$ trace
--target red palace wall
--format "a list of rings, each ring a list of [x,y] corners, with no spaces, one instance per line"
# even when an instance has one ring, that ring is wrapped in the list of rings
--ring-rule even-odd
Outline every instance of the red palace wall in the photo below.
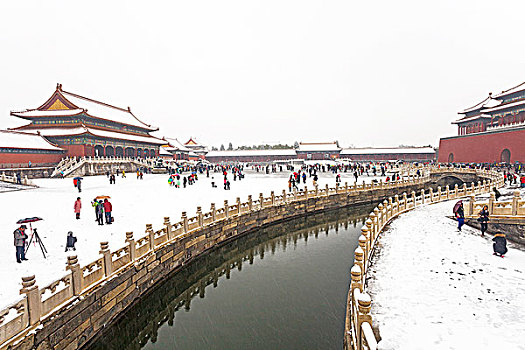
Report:
[[[4,153],[0,151],[0,164],[26,164],[31,160],[32,165],[36,166],[39,164],[53,163],[57,163],[64,157],[64,153],[43,154],[37,153]]]
[[[60,145],[59,147],[66,150],[68,152],[63,156],[70,156],[68,157],[79,156],[92,156],[94,155],[93,148],[92,146],[80,145]]]
[[[478,134],[472,134],[441,139],[440,141],[438,161],[444,163],[449,162],[449,155],[453,153],[453,162],[478,163],[487,163],[502,162],[502,153],[506,148],[510,153],[510,163],[519,162],[525,162],[525,128],[510,131],[506,131]]]

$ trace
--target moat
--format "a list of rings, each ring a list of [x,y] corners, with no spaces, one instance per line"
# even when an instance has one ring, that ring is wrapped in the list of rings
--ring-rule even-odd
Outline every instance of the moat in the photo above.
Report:
[[[326,212],[264,228],[225,245],[200,258],[173,275],[131,308],[115,323],[106,329],[99,338],[93,340],[87,349],[318,349],[341,349],[343,345],[344,320],[349,282],[349,271],[353,263],[353,255],[364,219],[373,207],[369,205]]]

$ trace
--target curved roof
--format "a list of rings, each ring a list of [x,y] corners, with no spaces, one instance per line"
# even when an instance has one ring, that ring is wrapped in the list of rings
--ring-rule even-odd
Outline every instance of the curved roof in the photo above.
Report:
[[[56,90],[50,98],[42,105],[35,109],[28,109],[24,111],[15,112],[11,112],[11,115],[23,118],[58,116],[71,116],[83,113],[91,117],[114,122],[116,123],[128,125],[144,129],[148,131],[154,131],[159,129],[143,122],[136,117],[131,111],[129,107],[125,108],[118,107],[99,101],[76,94],[62,90],[62,85],[58,84]]]
[[[0,148],[8,148],[31,149],[47,150],[56,151],[64,151],[64,150],[56,146],[48,141],[43,137],[36,133],[25,132],[6,130],[0,130]]]

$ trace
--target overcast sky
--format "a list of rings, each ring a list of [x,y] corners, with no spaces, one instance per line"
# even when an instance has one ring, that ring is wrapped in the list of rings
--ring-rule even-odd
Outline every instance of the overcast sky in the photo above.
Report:
[[[37,107],[49,97],[59,81],[65,90],[131,109],[141,119],[160,128],[160,134],[186,141],[190,134],[210,145],[232,142],[234,146],[276,142],[292,144],[296,141],[339,141],[341,146],[439,145],[439,137],[455,135],[458,131],[449,123],[458,117],[457,112],[482,100],[490,91],[498,92],[525,81],[525,47],[523,43],[524,1],[452,1],[392,0],[370,1],[329,0],[149,1],[1,1],[0,9],[0,128],[15,127],[25,122],[9,115],[9,111]]]

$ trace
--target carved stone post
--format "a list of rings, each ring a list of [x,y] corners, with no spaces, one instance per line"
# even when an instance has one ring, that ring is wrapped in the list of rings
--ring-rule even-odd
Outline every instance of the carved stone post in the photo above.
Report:
[[[224,200],[224,209],[225,217],[228,218],[229,216],[229,207],[228,200]]]
[[[308,189],[306,185],[304,187],[304,197],[306,201],[308,198]]]
[[[438,198],[438,203],[441,199],[441,186],[438,186],[437,188]]]
[[[338,194],[339,192],[339,183],[336,183],[335,189],[335,193]]]
[[[446,185],[445,189],[446,193],[446,198],[449,199],[450,199],[450,190],[449,185]]]
[[[413,208],[417,207],[416,206],[416,192],[414,191],[412,191],[411,194],[413,204]]]
[[[183,224],[183,233],[187,233],[188,231],[188,221],[187,214],[184,210],[184,212],[182,212],[181,220]]]
[[[329,186],[327,183],[325,186],[325,196],[329,196]]]
[[[400,208],[399,197],[397,194],[394,197],[394,202],[396,206],[396,210],[394,214],[396,214],[400,212]]]
[[[22,277],[22,284],[23,288],[20,290],[20,294],[23,295],[25,294],[27,301],[27,310],[29,317],[29,325],[32,326],[38,323],[40,319],[41,311],[41,295],[38,286],[35,285],[36,281],[34,275],[27,277]]]
[[[369,251],[368,250],[368,238],[369,234],[368,229],[364,225],[362,229],[362,233],[359,237],[358,242],[359,246],[363,253],[362,259],[362,263],[361,268],[362,266],[362,271],[365,271],[365,269],[368,258]]]
[[[103,255],[104,271],[105,276],[107,277],[111,275],[113,271],[112,270],[112,264],[111,253],[109,249],[109,245],[108,242],[101,242],[100,245],[100,249],[99,253]]]
[[[259,196],[260,205],[260,209],[262,209],[264,204],[264,198],[263,193],[260,193]]]
[[[319,193],[318,186],[317,182],[315,185],[315,196],[318,197]]]
[[[198,206],[197,209],[197,213],[196,211],[198,222],[198,226],[201,227],[203,226],[203,215],[201,206]]]
[[[211,210],[210,208],[211,214],[212,222],[215,222],[216,220],[216,208],[215,203],[211,203]]]
[[[515,191],[514,194],[512,202],[512,215],[514,216],[518,215],[518,211],[520,195],[520,191]]]
[[[494,202],[496,201],[495,194],[496,193],[492,192],[490,194],[488,208],[490,215],[494,215]]]
[[[425,204],[425,190],[423,189],[421,189],[421,204]]]
[[[167,238],[169,240],[170,240],[174,237],[173,236],[172,226],[170,222],[170,218],[168,217],[164,217],[164,224],[166,228]]]
[[[71,283],[72,287],[73,295],[80,295],[82,291],[82,279],[83,277],[82,272],[78,263],[78,260],[76,255],[74,256],[68,256],[67,259],[67,263],[66,270],[70,270],[71,272],[72,281]]]
[[[349,189],[348,182],[345,182],[345,191],[344,189],[345,193],[347,193],[349,192]]]
[[[248,207],[249,211],[252,211],[253,207],[253,202],[252,195],[248,195]]]
[[[275,195],[274,191],[271,191],[271,205],[274,206],[275,204]]]
[[[362,271],[360,266],[356,264],[355,263],[351,269],[351,294],[353,299],[354,290],[357,289],[361,292],[363,287],[361,282],[362,280]]]
[[[361,271],[363,271],[364,261],[364,252],[361,247],[357,247],[354,252],[355,260],[354,264],[358,265],[361,269]]]
[[[241,202],[240,197],[238,197],[236,198],[237,214],[240,215],[241,213]]]
[[[407,193],[405,192],[403,192],[403,198],[404,206],[404,210],[408,209],[407,208]]]
[[[431,187],[430,186],[429,191],[430,202],[431,204],[434,200],[433,188]]]
[[[136,248],[135,241],[133,236],[133,232],[126,232],[126,238],[125,242],[128,244],[129,253],[130,257],[130,261],[132,262],[136,260]],[[172,230],[168,231],[171,232],[171,231]]]
[[[467,187],[466,183],[463,183],[463,195],[467,195]]]
[[[358,297],[358,307],[356,331],[357,337],[358,349],[364,349],[362,341],[363,338],[362,333],[362,324],[367,321],[371,326],[372,320],[370,313],[371,305],[371,300],[370,296],[366,293],[361,293]]]
[[[153,251],[155,247],[155,241],[154,232],[152,226],[152,224],[146,224],[146,231],[145,231],[148,236],[149,246],[151,251]]]
[[[297,201],[297,189],[294,188],[293,191],[293,200],[296,201]]]
[[[474,213],[474,206],[475,198],[472,194],[469,198],[469,201],[467,210],[467,214],[468,216],[472,216]]]

